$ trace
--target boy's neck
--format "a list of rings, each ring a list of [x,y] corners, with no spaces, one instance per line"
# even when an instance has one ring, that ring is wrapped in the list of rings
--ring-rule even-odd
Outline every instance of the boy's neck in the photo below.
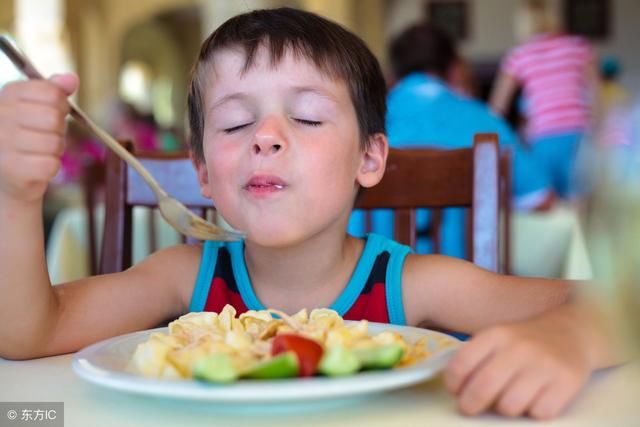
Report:
[[[344,234],[338,237],[325,234],[307,240],[301,245],[283,249],[264,248],[247,243],[245,249],[245,259],[253,288],[259,300],[268,308],[276,308],[288,313],[293,314],[303,308],[309,309],[327,307],[333,303],[342,292],[350,279],[364,247],[363,241]]]

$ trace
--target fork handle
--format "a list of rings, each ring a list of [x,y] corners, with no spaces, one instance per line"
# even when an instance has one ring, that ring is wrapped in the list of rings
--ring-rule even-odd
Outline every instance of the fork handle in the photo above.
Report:
[[[157,198],[166,197],[167,194],[148,171],[136,158],[105,131],[91,120],[72,100],[68,99],[70,110],[70,115],[75,119],[90,129],[103,143],[137,171],[148,184],[155,193]],[[0,48],[19,70],[30,79],[45,79],[42,75],[29,60],[25,55],[15,48],[6,36],[0,34]]]

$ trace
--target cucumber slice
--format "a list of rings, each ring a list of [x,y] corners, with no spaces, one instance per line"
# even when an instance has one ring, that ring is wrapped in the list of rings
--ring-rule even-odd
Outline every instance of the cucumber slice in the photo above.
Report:
[[[318,372],[328,376],[344,376],[353,374],[361,368],[360,362],[353,352],[342,346],[336,346],[327,350],[323,356],[318,367]]]
[[[403,348],[397,344],[389,344],[377,347],[354,350],[354,354],[361,364],[364,369],[389,369],[396,365],[402,358],[404,354]]]
[[[243,373],[243,377],[254,379],[269,379],[288,378],[297,376],[299,371],[299,366],[298,359],[294,352],[288,351],[289,352],[281,353],[273,358],[258,363]]]
[[[210,356],[200,359],[195,363],[192,371],[194,378],[205,381],[219,383],[227,383],[235,381],[238,377],[238,374],[235,369],[229,356],[224,353],[215,353]]]

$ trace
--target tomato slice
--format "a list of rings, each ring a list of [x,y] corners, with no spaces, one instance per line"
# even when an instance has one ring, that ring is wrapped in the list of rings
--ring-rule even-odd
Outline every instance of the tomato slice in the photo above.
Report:
[[[295,334],[280,334],[275,337],[272,344],[272,355],[276,355],[288,351],[293,351],[298,357],[300,367],[299,376],[304,377],[313,376],[322,357],[323,353],[323,349],[321,345],[314,340]]]

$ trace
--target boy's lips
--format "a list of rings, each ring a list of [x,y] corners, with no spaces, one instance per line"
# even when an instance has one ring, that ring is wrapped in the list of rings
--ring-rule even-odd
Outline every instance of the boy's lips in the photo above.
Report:
[[[270,175],[255,175],[250,178],[243,188],[253,194],[259,195],[260,194],[269,194],[283,190],[289,185],[284,180],[276,176]]]

